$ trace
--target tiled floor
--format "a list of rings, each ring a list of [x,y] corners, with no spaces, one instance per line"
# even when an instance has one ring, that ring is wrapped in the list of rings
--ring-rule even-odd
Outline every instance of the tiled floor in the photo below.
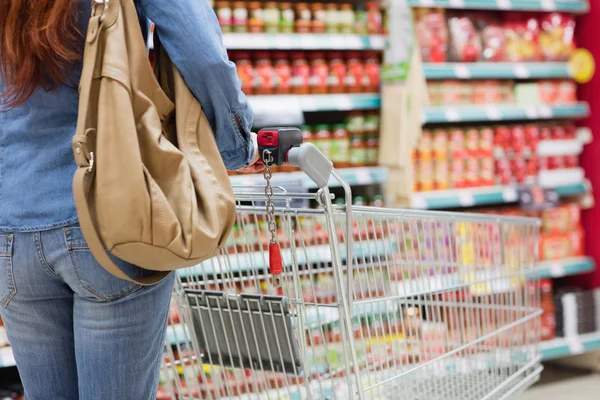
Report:
[[[543,373],[540,382],[530,389],[516,398],[516,400],[600,400],[600,374],[595,374],[585,371],[568,368],[558,368],[546,365]]]

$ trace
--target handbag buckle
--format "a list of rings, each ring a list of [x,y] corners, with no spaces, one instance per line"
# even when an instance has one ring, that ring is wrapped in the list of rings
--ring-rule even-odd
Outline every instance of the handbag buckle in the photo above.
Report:
[[[94,17],[96,13],[96,5],[104,5],[102,12],[100,15],[100,20],[102,20],[107,12],[109,5],[109,1],[111,0],[93,0],[92,8],[92,12],[91,16]]]

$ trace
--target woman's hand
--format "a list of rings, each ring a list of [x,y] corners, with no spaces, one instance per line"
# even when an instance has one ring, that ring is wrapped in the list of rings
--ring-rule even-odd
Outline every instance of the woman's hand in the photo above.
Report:
[[[254,151],[254,157],[251,164],[240,169],[236,172],[247,173],[258,173],[264,171],[265,166],[262,160],[261,160],[256,133],[251,133],[251,139],[253,143]]]

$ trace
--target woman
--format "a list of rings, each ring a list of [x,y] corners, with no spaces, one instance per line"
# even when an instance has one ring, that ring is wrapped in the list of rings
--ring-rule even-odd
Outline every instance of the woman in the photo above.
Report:
[[[0,122],[0,312],[6,326],[28,400],[92,399],[129,400],[155,398],[163,350],[173,275],[155,286],[143,288],[109,275],[93,258],[78,226],[71,185],[76,165],[70,148],[77,118],[78,90],[84,35],[91,10],[91,0],[12,0],[0,9],[0,71],[2,108]],[[194,94],[201,102],[214,131],[223,160],[229,169],[255,170],[256,136],[251,134],[252,112],[240,88],[234,65],[228,61],[217,20],[207,0],[135,0],[140,15],[155,21],[162,43]],[[149,273],[118,260],[123,270],[136,277]]]

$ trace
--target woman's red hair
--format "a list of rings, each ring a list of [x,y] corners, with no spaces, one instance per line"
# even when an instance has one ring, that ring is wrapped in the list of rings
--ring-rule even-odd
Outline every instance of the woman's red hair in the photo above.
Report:
[[[0,9],[0,77],[5,87],[1,100],[2,105],[12,107],[22,104],[32,95],[37,86],[41,86],[49,90],[55,86],[65,82],[68,77],[70,66],[82,56],[76,45],[80,35],[77,28],[76,11],[78,0],[11,0],[3,3]]]

